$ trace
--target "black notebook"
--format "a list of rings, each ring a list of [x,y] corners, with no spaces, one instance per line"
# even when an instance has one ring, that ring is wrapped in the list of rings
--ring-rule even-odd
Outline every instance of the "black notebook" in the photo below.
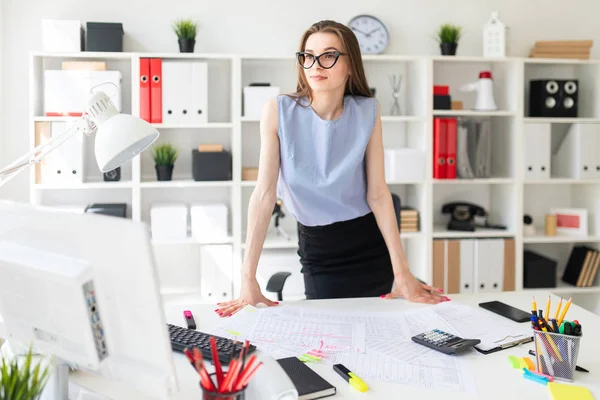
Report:
[[[337,389],[306,365],[296,357],[289,357],[277,360],[283,369],[290,378],[297,390],[299,395],[298,399],[303,400],[318,399],[335,395]]]

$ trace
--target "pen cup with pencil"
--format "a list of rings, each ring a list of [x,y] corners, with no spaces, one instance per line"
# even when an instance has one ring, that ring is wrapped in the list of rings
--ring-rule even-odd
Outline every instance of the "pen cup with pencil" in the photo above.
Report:
[[[212,359],[215,367],[215,372],[209,374],[204,364],[202,354],[198,348],[188,349],[184,349],[184,353],[188,358],[191,364],[198,373],[200,378],[200,385],[203,400],[245,400],[245,391],[250,381],[262,365],[255,355],[250,356],[246,361],[249,346],[249,342],[245,341],[240,352],[239,357],[232,357],[228,367],[224,368],[221,364],[215,338],[211,337],[210,339]]]
[[[573,381],[582,336],[574,336],[565,334],[533,330],[536,353],[537,371],[553,377],[558,380]]]
[[[531,320],[534,338],[535,352],[538,372],[560,380],[573,381],[582,335],[582,328],[578,321],[573,322],[564,320],[573,299],[568,300],[565,306],[561,311],[562,302],[561,298],[554,315],[551,315],[551,299],[549,295],[547,303],[545,317],[543,311],[537,308],[535,298],[533,298]]]
[[[202,390],[202,400],[245,400],[245,393],[247,385],[242,387],[237,390],[220,392],[213,388],[209,388],[206,382],[201,381],[200,386]],[[218,382],[217,378],[216,373],[211,373],[213,374],[209,374],[209,378],[210,378],[214,387],[216,388]]]

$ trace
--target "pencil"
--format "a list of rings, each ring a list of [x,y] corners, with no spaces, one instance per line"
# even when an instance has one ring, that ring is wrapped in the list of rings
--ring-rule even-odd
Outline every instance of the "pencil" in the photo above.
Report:
[[[551,305],[551,299],[549,294],[548,298],[546,310],[545,314],[546,314],[545,318],[548,323],[550,319]]]
[[[559,304],[556,311],[554,319],[556,319],[558,321],[559,314],[561,309],[563,299],[562,298],[561,296],[559,303]]]
[[[572,300],[572,298],[569,298],[569,299],[565,305],[565,307],[562,312],[560,316],[560,319],[557,321],[559,326],[561,325],[571,304]]]
[[[534,312],[537,312],[538,308],[537,310],[537,305],[535,299],[536,298],[532,296],[533,301],[532,304],[532,310],[534,310]]]

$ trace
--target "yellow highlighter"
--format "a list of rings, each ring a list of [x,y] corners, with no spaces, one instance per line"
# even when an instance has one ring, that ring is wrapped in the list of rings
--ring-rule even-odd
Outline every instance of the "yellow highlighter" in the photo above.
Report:
[[[357,376],[341,364],[333,364],[333,369],[341,376],[354,388],[360,392],[364,392],[368,390],[368,385]]]

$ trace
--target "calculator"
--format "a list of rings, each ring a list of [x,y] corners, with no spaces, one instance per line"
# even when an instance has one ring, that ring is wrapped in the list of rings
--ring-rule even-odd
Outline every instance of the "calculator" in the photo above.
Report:
[[[455,354],[471,348],[480,343],[480,339],[465,339],[437,329],[433,329],[433,330],[426,332],[420,334],[412,337],[412,340],[417,343],[446,354]]]

